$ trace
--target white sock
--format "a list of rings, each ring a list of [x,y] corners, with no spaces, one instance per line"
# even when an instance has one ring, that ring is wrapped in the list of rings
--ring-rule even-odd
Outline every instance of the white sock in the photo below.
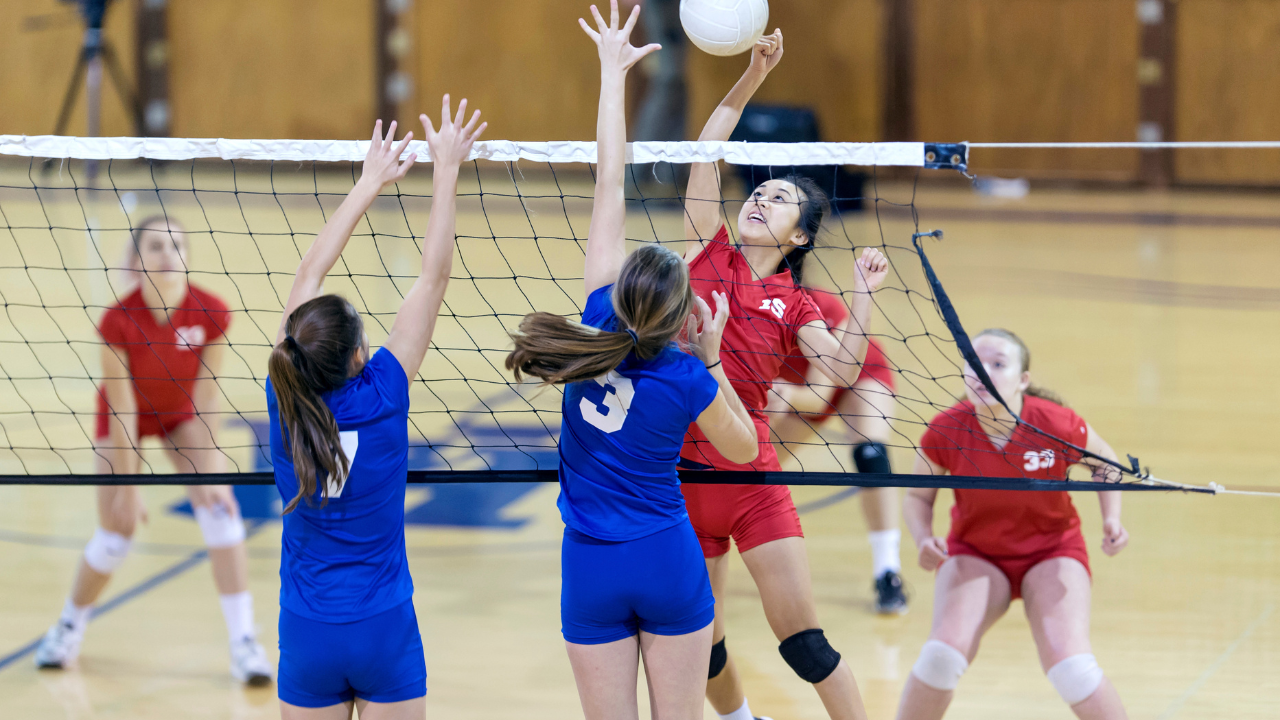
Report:
[[[60,622],[70,624],[76,634],[82,634],[87,626],[93,610],[93,606],[77,607],[69,596],[65,601],[61,616],[60,617]]]
[[[887,571],[899,573],[901,569],[900,550],[901,533],[899,529],[876,531],[868,533],[873,555],[873,572],[875,578],[879,578]]]
[[[251,592],[244,591],[239,593],[224,595],[220,595],[220,603],[230,638],[234,642],[243,638],[256,636],[252,597]]]
[[[735,711],[724,715],[716,714],[720,720],[755,720],[749,708],[747,700],[745,698],[742,706]]]

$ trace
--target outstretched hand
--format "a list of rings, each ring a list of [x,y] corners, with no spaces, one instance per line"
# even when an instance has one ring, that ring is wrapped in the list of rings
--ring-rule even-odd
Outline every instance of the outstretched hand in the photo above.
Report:
[[[887,275],[889,266],[886,256],[877,248],[867,247],[863,252],[862,256],[855,262],[856,274],[855,290],[859,292],[873,292],[880,287]]]
[[[777,27],[772,34],[763,36],[756,42],[751,51],[750,56],[749,72],[754,72],[766,76],[778,63],[784,54],[782,31]]]
[[[715,291],[711,292],[716,305],[714,316],[709,305],[700,297],[695,297],[697,312],[689,317],[686,328],[687,336],[693,353],[707,365],[713,365],[718,361],[722,335],[729,316],[729,306],[727,294]]]
[[[467,159],[474,143],[487,127],[487,123],[479,123],[480,111],[476,110],[464,126],[467,102],[465,98],[460,102],[456,115],[452,118],[450,95],[445,93],[442,100],[441,125],[437,132],[428,116],[424,113],[420,115],[433,164],[437,167],[448,166],[457,166]]]
[[[402,163],[399,159],[413,137],[413,133],[409,132],[400,143],[395,143],[394,137],[397,126],[396,121],[392,121],[385,137],[382,133],[382,120],[376,122],[370,147],[362,166],[361,181],[375,184],[379,190],[404,178],[416,160],[416,153],[411,153]]]
[[[597,45],[601,62],[602,71],[611,70],[625,72],[646,56],[660,49],[661,45],[654,43],[638,49],[630,44],[630,35],[636,23],[640,10],[639,4],[633,7],[624,25],[619,29],[620,17],[617,0],[611,0],[611,11],[610,22],[606,22],[595,5],[589,6],[596,23],[594,31],[585,19],[579,18],[579,24]]]

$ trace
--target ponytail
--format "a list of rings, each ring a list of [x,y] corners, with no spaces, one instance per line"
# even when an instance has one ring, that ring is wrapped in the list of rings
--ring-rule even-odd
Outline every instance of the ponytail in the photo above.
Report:
[[[286,339],[274,347],[269,359],[269,374],[277,401],[282,438],[291,455],[299,485],[298,493],[285,507],[283,513],[288,514],[304,499],[308,500],[316,492],[318,479],[323,478],[327,481],[321,486],[322,508],[328,501],[328,478],[345,478],[350,469],[350,462],[341,445],[337,421],[320,394],[341,388],[348,378],[352,355],[361,347],[363,336],[362,323],[357,312],[346,300],[336,295],[323,295],[300,305],[285,323]]]
[[[1024,391],[1024,395],[1039,398],[1053,403],[1063,407],[1069,407],[1064,399],[1055,392],[1046,388],[1032,384]]]
[[[611,290],[611,300],[618,325],[615,331],[601,330],[551,313],[537,312],[525,316],[516,331],[510,334],[515,346],[504,363],[519,382],[527,374],[539,378],[546,384],[566,384],[600,377],[617,367],[633,352],[640,360],[649,360],[660,354],[680,332],[690,314],[694,301],[687,265],[681,257],[662,245],[644,245],[627,257]]]

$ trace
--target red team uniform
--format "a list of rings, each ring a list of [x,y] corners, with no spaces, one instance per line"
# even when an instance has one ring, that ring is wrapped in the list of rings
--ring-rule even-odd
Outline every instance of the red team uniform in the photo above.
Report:
[[[875,339],[867,337],[868,346],[857,383],[872,379],[879,383],[886,392],[893,393],[895,388],[893,370],[879,343]],[[806,292],[819,310],[829,330],[834,331],[842,328],[851,313],[839,294],[823,290],[808,288]],[[798,348],[786,359],[778,379],[795,384],[805,384],[811,363]],[[836,387],[825,408],[816,415],[801,414],[805,420],[818,423],[839,412],[838,408],[842,399],[850,390],[844,387]]]
[[[104,313],[99,325],[99,332],[106,343],[125,354],[138,408],[138,435],[162,437],[182,423],[194,416],[193,393],[196,380],[202,367],[202,357],[206,347],[224,336],[230,325],[231,315],[225,303],[219,297],[190,284],[187,294],[179,308],[172,312],[169,324],[161,325],[147,306],[140,287]],[[104,390],[101,386],[98,393],[96,437],[101,440],[108,436],[110,412]]]
[[[760,444],[757,460],[745,465],[731,462],[718,453],[695,424],[690,425],[681,454],[680,467],[713,470],[781,470],[764,413],[768,391],[787,357],[798,350],[797,331],[806,324],[823,321],[821,315],[806,293],[795,285],[789,270],[757,281],[744,257],[729,241],[727,229],[722,225],[714,238],[704,244],[703,250],[690,265],[691,284],[695,293],[714,308],[713,290],[728,295],[730,316],[723,334],[721,354],[725,373],[754,421]],[[804,536],[787,486],[747,485],[681,485],[689,516],[707,558],[728,553],[731,537],[742,552],[774,540]]]
[[[1089,571],[1087,547],[1080,529],[1080,520],[1068,492],[956,489],[947,549],[950,555],[973,555],[995,564],[1009,579],[1014,599],[1020,598],[1022,578],[1034,565],[1054,557],[1075,558]],[[1080,453],[1064,444],[1019,425],[1004,448],[995,448],[978,422],[971,401],[965,400],[933,418],[921,441],[921,449],[930,460],[953,475],[1065,480],[1069,466],[1080,461]],[[1088,444],[1087,423],[1072,410],[1040,398],[1025,395],[1021,418],[1027,423],[1081,448]]]

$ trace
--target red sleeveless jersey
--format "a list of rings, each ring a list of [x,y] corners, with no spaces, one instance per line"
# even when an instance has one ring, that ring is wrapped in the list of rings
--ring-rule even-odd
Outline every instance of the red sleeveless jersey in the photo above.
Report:
[[[1079,533],[1080,521],[1068,492],[956,489],[949,539],[956,539],[994,558],[1023,556],[1059,546],[1066,537]],[[965,400],[933,418],[919,445],[929,460],[954,475],[1065,480],[1069,466],[1080,461],[1079,453],[1067,445],[1019,425],[1004,448],[996,448],[978,423],[971,401]],[[1072,410],[1040,398],[1025,396],[1021,419],[1052,436],[1082,448],[1089,442],[1086,422]]]
[[[685,459],[721,470],[780,470],[764,410],[768,391],[787,358],[798,349],[797,331],[806,324],[823,321],[821,314],[807,294],[796,286],[789,270],[761,279],[755,279],[747,261],[730,241],[724,225],[689,266],[693,291],[714,310],[713,290],[728,294],[730,316],[723,335],[720,354],[726,374],[754,421],[760,442],[759,455],[753,463],[746,465],[732,463],[717,452],[695,424],[690,426],[681,455]]]
[[[99,332],[105,342],[124,354],[134,386],[141,432],[153,435],[160,427],[171,428],[194,411],[192,396],[196,379],[201,371],[204,348],[225,335],[232,321],[227,306],[220,298],[194,285],[188,285],[188,292],[181,305],[172,312],[169,324],[160,325],[144,300],[141,289],[136,290],[105,312],[99,324]],[[98,413],[108,413],[105,396],[99,391]],[[100,423],[100,434],[104,434],[105,423]]]

